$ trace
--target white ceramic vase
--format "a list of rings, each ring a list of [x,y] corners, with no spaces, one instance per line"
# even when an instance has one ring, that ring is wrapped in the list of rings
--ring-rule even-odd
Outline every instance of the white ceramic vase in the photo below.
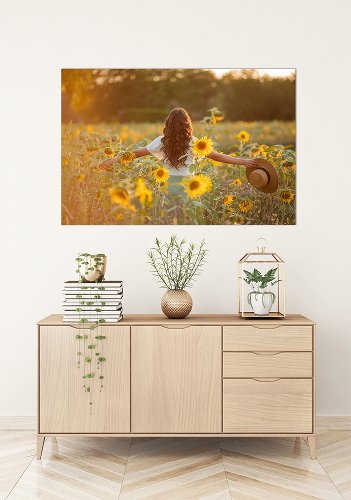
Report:
[[[103,280],[106,270],[106,265],[107,257],[104,255],[95,255],[83,256],[83,260],[79,262],[78,266],[80,279],[84,282],[100,282]]]
[[[265,316],[269,315],[269,313],[274,303],[275,299],[275,294],[271,292],[252,292],[248,294],[248,302],[252,308],[255,314],[259,316]]]

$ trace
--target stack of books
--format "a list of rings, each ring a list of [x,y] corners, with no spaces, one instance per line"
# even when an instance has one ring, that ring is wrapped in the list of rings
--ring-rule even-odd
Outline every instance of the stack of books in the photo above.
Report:
[[[116,323],[122,319],[122,308],[123,286],[122,281],[104,281],[100,283],[85,283],[74,281],[66,281],[64,287],[63,294],[64,292],[63,310],[64,312],[63,321],[67,322],[96,323]]]

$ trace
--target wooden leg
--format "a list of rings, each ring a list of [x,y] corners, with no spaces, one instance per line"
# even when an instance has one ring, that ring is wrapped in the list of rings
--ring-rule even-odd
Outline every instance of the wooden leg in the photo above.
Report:
[[[54,437],[52,437],[52,451],[56,453],[58,453],[58,446],[57,439],[54,435]]]
[[[316,459],[316,449],[315,440],[315,436],[311,436],[309,437],[308,438],[308,443],[310,451],[311,459]]]
[[[39,436],[37,438],[37,460],[40,460],[42,455],[43,448],[45,440],[45,437]]]

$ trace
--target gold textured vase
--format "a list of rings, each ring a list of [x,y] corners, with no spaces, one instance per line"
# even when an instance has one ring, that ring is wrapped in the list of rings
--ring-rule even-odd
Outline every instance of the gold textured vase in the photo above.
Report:
[[[161,308],[163,312],[168,318],[175,319],[181,319],[186,317],[191,311],[193,303],[191,295],[187,291],[183,290],[167,290],[163,296],[161,300]]]

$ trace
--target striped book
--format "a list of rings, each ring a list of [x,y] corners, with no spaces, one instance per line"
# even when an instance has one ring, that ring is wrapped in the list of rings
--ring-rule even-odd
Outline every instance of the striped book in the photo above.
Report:
[[[64,314],[63,321],[75,323],[79,322],[84,323],[114,323],[122,320],[122,309],[123,285],[123,281],[106,281],[99,283],[83,283],[76,281],[68,281],[64,283],[63,296],[63,312]]]

